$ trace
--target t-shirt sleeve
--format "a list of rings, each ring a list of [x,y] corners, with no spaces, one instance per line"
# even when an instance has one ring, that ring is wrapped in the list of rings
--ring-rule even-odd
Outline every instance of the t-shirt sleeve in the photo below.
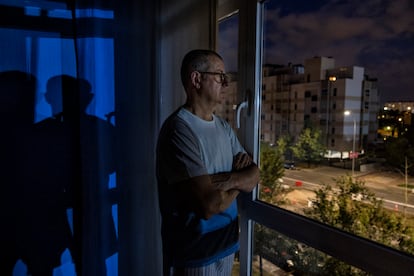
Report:
[[[170,183],[177,183],[192,177],[208,174],[204,164],[201,158],[201,152],[199,143],[190,127],[184,122],[178,119],[173,121],[171,125],[166,130],[160,134],[161,137],[158,152],[159,168],[166,181]]]

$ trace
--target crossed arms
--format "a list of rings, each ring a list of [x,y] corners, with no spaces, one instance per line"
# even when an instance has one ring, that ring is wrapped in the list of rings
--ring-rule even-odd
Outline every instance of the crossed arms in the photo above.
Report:
[[[182,200],[186,202],[187,207],[193,211],[199,216],[204,219],[208,219],[213,215],[221,212],[228,208],[240,192],[248,192],[252,191],[259,181],[259,170],[257,166],[249,155],[245,153],[239,153],[234,158],[232,171],[228,172],[211,175],[203,175],[191,178],[185,181],[180,184],[180,191],[182,196]]]

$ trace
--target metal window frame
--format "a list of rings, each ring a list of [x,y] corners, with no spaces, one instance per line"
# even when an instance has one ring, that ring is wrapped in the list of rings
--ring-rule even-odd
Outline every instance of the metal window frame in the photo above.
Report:
[[[254,223],[258,223],[347,263],[375,275],[410,275],[414,269],[414,256],[405,253],[355,235],[346,232],[284,209],[268,204],[257,199],[257,189],[251,193],[239,196],[240,224],[240,275],[251,275],[252,267],[253,229]],[[249,108],[242,121],[238,134],[241,141],[253,156],[254,160],[258,161],[259,155],[259,138],[261,98],[261,85],[262,31],[263,1],[253,0],[219,0],[217,14],[219,18],[224,18],[226,14],[239,13],[239,69],[238,98],[240,102],[246,100],[248,94],[252,93]]]

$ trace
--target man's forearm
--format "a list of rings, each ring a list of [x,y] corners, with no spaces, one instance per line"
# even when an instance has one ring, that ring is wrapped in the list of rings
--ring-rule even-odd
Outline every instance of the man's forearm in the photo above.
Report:
[[[238,190],[244,192],[248,192],[252,191],[257,184],[259,180],[259,170],[253,162],[252,164],[242,169],[235,171],[227,173],[223,173],[211,175],[211,179],[218,189],[221,189],[225,191],[234,190]]]
[[[243,192],[248,192],[252,191],[259,181],[259,169],[254,163],[249,166],[237,171],[231,173],[230,179],[229,180],[232,184],[233,188]]]
[[[232,189],[233,190],[223,191],[221,193],[221,203],[219,209],[220,213],[221,212],[227,209],[236,198],[240,192],[238,190]]]
[[[204,185],[198,187],[207,187],[209,181],[212,185],[212,189],[208,189],[200,193],[194,191],[198,202],[200,203],[202,212],[204,218],[208,218],[214,214],[221,212],[228,208],[236,198],[240,192],[248,192],[252,191],[259,181],[259,169],[253,162],[251,164],[243,168],[231,172],[215,174],[206,176],[210,181],[202,177],[194,178],[199,179],[196,183],[200,183],[206,181]]]

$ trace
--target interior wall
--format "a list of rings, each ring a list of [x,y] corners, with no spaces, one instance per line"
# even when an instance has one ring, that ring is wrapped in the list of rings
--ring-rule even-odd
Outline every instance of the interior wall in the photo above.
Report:
[[[155,174],[155,147],[159,128],[167,116],[184,103],[185,97],[180,78],[181,59],[188,50],[196,48],[213,48],[215,32],[215,1],[182,0],[178,1],[161,0],[153,2],[128,0],[117,6],[118,31],[116,37],[115,51],[117,56],[115,66],[117,98],[116,114],[120,140],[119,145],[119,183],[121,191],[121,199],[119,209],[119,222],[120,242],[119,268],[120,275],[161,275],[162,261],[160,229],[160,221]]]
[[[159,71],[160,107],[160,123],[162,123],[168,115],[185,102],[185,95],[180,78],[180,69],[181,61],[186,52],[192,49],[199,48],[214,48],[215,42],[215,12],[216,0],[205,1],[187,0],[173,1],[165,0],[161,0],[160,19],[160,49],[159,62],[160,66]]]
[[[157,119],[158,113],[156,84],[156,74],[157,32],[158,1],[144,1],[126,0],[117,2],[115,17],[116,19],[115,60],[116,112],[119,148],[118,155],[119,167],[118,180],[120,191],[119,218],[119,275],[162,275],[162,262],[160,228],[160,221],[155,174],[155,146],[157,130]]]

